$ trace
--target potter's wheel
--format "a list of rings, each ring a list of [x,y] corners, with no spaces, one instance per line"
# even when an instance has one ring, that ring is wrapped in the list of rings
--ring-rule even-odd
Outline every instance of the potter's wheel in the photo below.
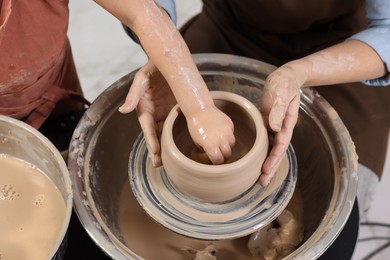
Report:
[[[232,200],[221,203],[210,203],[202,202],[184,194],[175,188],[169,179],[163,167],[154,168],[149,158],[145,140],[142,132],[135,141],[130,155],[129,166],[129,176],[132,189],[137,200],[149,216],[162,225],[175,232],[193,238],[208,240],[215,240],[236,238],[251,234],[257,229],[267,225],[279,215],[287,205],[293,193],[297,177],[297,162],[291,145],[287,152],[287,158],[289,162],[289,170],[286,177],[280,186],[268,194],[266,188],[263,188],[257,183],[242,195]]]

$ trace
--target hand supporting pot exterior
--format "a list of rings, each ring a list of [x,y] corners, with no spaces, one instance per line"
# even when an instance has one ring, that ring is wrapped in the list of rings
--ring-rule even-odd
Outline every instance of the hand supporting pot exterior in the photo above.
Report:
[[[298,72],[292,67],[287,64],[276,70],[267,77],[262,98],[262,113],[265,119],[266,124],[270,130],[274,132],[273,145],[271,150],[262,167],[262,173],[259,179],[261,186],[267,186],[272,178],[275,174],[287,150],[292,137],[293,129],[297,121],[298,117],[300,98],[300,89],[303,83],[304,74]]]
[[[150,60],[136,73],[136,74],[125,101],[119,109],[120,113],[128,113],[136,109],[138,119],[145,137],[149,154],[154,167],[162,166],[161,165],[160,143],[159,142],[163,124],[170,110],[177,104],[174,96],[166,81],[159,71]]]
[[[262,112],[271,130],[275,132],[275,137],[272,149],[263,166],[260,181],[261,185],[266,185],[274,174],[285,152],[292,137],[293,129],[297,121],[300,101],[300,88],[312,86],[326,86],[334,84],[353,82],[378,78],[389,75],[383,62],[376,52],[367,44],[358,40],[350,39],[343,42],[299,59],[288,62],[269,75],[264,86],[264,91],[262,99]]]

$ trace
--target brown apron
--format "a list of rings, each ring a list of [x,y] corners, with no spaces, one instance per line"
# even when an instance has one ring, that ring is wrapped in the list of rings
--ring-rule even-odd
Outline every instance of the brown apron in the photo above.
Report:
[[[227,53],[254,58],[278,66],[288,61],[299,58],[339,42],[360,31],[366,27],[365,14],[365,0],[323,0],[319,1],[305,0],[205,0],[202,12],[185,24],[181,30],[190,50],[194,53]],[[377,175],[381,176],[385,162],[390,123],[390,87],[379,87],[367,86],[360,83],[338,85],[334,87],[320,87],[316,88],[319,92],[337,111],[348,129],[355,144],[359,158],[359,162],[374,171]]]
[[[0,11],[0,114],[23,120],[38,129],[49,116],[60,114],[80,109],[84,106],[79,100],[83,101],[79,80],[77,76],[67,35],[68,19],[68,0],[37,1],[23,0],[3,0]]]

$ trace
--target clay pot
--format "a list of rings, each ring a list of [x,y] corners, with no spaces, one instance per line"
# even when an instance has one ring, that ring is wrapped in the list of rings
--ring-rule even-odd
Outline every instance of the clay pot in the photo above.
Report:
[[[268,139],[267,132],[261,115],[257,107],[245,98],[232,92],[218,91],[211,92],[215,105],[225,113],[232,119],[234,126],[234,132],[236,139],[236,143],[233,149],[231,158],[225,163],[220,165],[211,165],[193,157],[198,149],[192,140],[188,131],[185,118],[178,105],[173,108],[165,121],[161,138],[161,153],[163,165],[168,177],[175,187],[183,193],[203,201],[210,202],[222,202],[231,200],[241,195],[256,183],[261,172],[261,168],[268,152]]]

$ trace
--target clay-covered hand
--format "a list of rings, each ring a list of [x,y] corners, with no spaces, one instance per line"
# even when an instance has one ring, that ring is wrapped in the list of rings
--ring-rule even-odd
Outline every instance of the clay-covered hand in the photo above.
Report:
[[[148,151],[154,167],[161,166],[161,161],[159,137],[163,124],[168,114],[176,103],[175,98],[169,86],[161,74],[151,61],[148,61],[136,74],[125,101],[123,105],[118,109],[122,113],[128,113],[136,109],[138,118],[147,144]]]
[[[211,106],[186,116],[189,131],[193,140],[197,146],[204,150],[210,160],[214,164],[221,164],[232,155],[232,148],[235,144],[234,129],[233,123],[230,118],[216,107],[215,106]]]
[[[274,134],[272,149],[263,164],[262,171],[259,181],[262,186],[266,186],[271,180],[279,166],[288,148],[292,136],[293,130],[298,118],[299,105],[300,101],[300,89],[305,81],[306,77],[305,72],[300,70],[294,66],[294,63],[288,63],[277,69],[267,77],[262,98],[262,106],[261,111],[264,117],[266,124]]]

